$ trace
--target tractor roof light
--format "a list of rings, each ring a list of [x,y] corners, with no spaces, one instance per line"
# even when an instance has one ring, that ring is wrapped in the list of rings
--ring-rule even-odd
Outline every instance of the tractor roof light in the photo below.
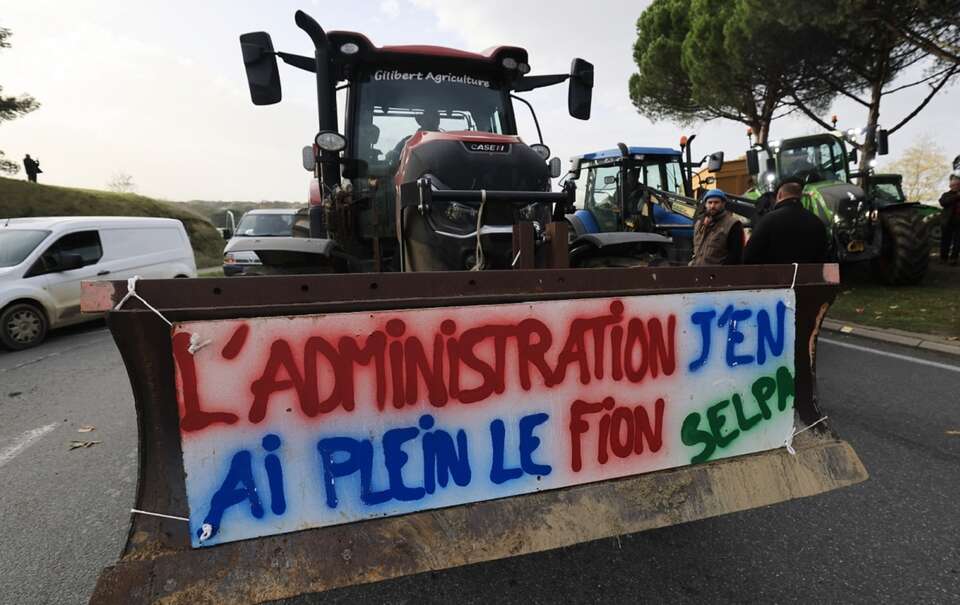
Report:
[[[765,178],[767,182],[772,184],[775,180],[776,178],[774,174],[772,173],[767,173]]]
[[[518,70],[521,75],[525,75],[529,73],[531,69],[530,65],[526,63],[519,63],[518,66]]]
[[[518,68],[518,64],[517,60],[511,57],[506,57],[502,59],[501,63],[504,68],[512,70]]]
[[[330,152],[339,152],[346,148],[346,140],[344,136],[338,133],[331,131],[322,131],[316,135],[315,142],[318,147],[322,150]]]
[[[358,53],[360,49],[359,45],[353,42],[346,42],[340,46],[340,52],[345,55],[353,55]]]

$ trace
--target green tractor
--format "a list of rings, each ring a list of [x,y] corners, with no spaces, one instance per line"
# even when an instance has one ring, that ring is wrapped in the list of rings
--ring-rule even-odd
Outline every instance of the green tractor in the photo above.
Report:
[[[940,219],[941,209],[937,206],[920,203],[909,203],[902,189],[902,175],[896,174],[871,174],[864,177],[864,188],[867,196],[873,199],[876,206],[881,209],[892,207],[902,208],[907,205],[920,215],[920,219],[923,229],[920,233],[925,234],[931,248],[935,248],[939,245],[941,228]]]
[[[857,161],[855,149],[848,151],[846,142],[857,135],[857,131],[848,131],[845,135],[835,132],[775,141],[766,146],[756,146],[746,153],[748,171],[752,175],[754,185],[745,195],[758,203],[758,216],[773,206],[772,200],[777,184],[788,178],[801,179],[804,183],[802,202],[805,207],[819,217],[827,227],[831,246],[831,257],[843,264],[870,261],[878,278],[890,285],[911,285],[921,282],[929,265],[930,245],[920,203],[907,203],[903,197],[899,175],[879,175],[850,171],[849,164]],[[886,132],[879,130],[876,143],[881,156],[887,152]],[[853,183],[854,178],[859,179],[859,185]]]

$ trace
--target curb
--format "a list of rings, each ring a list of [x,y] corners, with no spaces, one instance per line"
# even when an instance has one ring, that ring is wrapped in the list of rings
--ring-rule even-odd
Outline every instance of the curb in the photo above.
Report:
[[[951,341],[946,338],[933,335],[923,334],[894,329],[883,329],[829,319],[824,319],[821,326],[824,330],[846,334],[852,334],[862,337],[889,343],[943,353],[960,356],[960,341]]]

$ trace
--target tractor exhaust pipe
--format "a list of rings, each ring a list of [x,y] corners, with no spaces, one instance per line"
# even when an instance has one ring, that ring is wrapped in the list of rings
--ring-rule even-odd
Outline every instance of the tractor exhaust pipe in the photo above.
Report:
[[[310,16],[299,9],[295,15],[295,24],[312,39],[315,49],[315,53],[319,132],[338,130],[337,117],[337,105],[335,83],[331,76],[329,41],[323,28]],[[319,178],[321,185],[321,197],[326,198],[339,183],[340,175],[338,154],[320,149],[318,155]],[[323,205],[310,205],[310,238],[326,237],[323,221]]]

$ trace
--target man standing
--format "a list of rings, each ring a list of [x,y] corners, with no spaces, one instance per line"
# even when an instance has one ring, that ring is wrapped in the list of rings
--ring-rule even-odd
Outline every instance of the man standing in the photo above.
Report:
[[[37,175],[42,172],[39,165],[39,161],[32,159],[28,153],[23,160],[24,168],[28,178],[28,181],[36,183],[37,181]]]
[[[951,265],[957,265],[960,254],[960,172],[955,172],[950,176],[949,185],[949,190],[941,195],[939,202],[942,208],[941,215],[941,227],[940,258],[943,263],[949,261]]]
[[[826,228],[820,219],[803,207],[801,200],[803,185],[797,180],[787,179],[781,183],[777,191],[775,207],[758,221],[744,250],[743,264],[767,264],[816,263],[827,262],[828,240]]]
[[[723,190],[715,189],[707,192],[703,200],[705,208],[704,216],[694,226],[694,245],[693,258],[689,264],[692,266],[740,264],[743,250],[743,230],[741,222],[725,209],[727,198]]]

